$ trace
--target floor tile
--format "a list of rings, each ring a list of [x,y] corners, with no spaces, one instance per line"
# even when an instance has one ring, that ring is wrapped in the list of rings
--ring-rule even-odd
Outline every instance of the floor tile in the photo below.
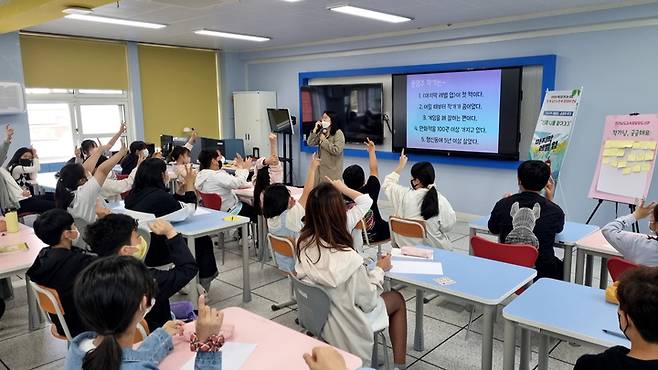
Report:
[[[548,366],[549,370],[573,370],[574,365],[549,357]]]
[[[470,312],[468,307],[462,302],[457,302],[455,299],[439,296],[423,306],[424,315],[451,324],[462,327],[466,326],[468,323]],[[407,309],[412,312],[416,311],[415,298],[407,302]],[[473,317],[474,320],[482,314],[476,312]]]
[[[271,311],[270,307],[274,302],[254,294],[252,294],[252,300],[246,304],[242,302],[242,294],[213,304],[212,307],[221,309],[229,307],[240,307],[263,317],[270,319],[286,313],[290,311],[287,307],[277,311]]]
[[[224,254],[224,264],[222,264],[222,259],[221,255],[222,253],[220,249],[215,249],[215,253],[218,270],[220,271],[220,274],[224,272],[230,271],[234,269],[242,267],[242,256],[236,251],[226,251]]]
[[[419,360],[407,367],[407,369],[412,370],[436,370],[441,369],[441,368],[428,363],[421,360]]]
[[[286,302],[290,300],[290,280],[287,278],[285,278],[256,289],[252,290],[252,292],[266,298],[279,303]]]
[[[560,342],[556,348],[551,351],[550,356],[551,357],[573,365],[577,360],[581,356],[585,354],[593,354],[600,353],[602,350],[593,346],[587,345],[574,346],[566,342]]]
[[[261,266],[260,263],[253,262],[249,265],[250,283],[252,290],[261,287],[265,285],[285,278],[279,271],[278,269],[268,265]],[[219,279],[239,287],[243,286],[243,268],[238,268],[220,274]]]
[[[407,311],[407,354],[414,358],[418,358],[428,353],[441,343],[461,330],[461,327],[447,323],[425,316],[423,320],[424,338],[424,350],[420,352],[413,349],[414,342],[415,322],[415,313]],[[387,339],[390,346],[390,338],[386,332]],[[409,363],[409,358],[407,362]]]
[[[289,311],[281,315],[273,318],[272,320],[293,330],[298,331],[302,331],[302,328],[294,321],[298,318],[297,311]]]
[[[470,238],[464,236],[460,238],[452,241],[453,250],[458,251],[469,251],[470,243]]]
[[[3,343],[8,339],[13,338],[28,333],[28,312],[27,305],[23,305],[23,306],[7,309],[0,322],[0,350],[7,344]]]
[[[40,329],[33,332],[9,339],[0,343],[0,359],[11,369],[29,369],[46,364],[65,357],[67,350],[66,342],[52,337],[49,329]]]
[[[63,369],[65,364],[65,358],[63,358],[53,362],[37,367],[33,368],[33,370],[48,370]]]

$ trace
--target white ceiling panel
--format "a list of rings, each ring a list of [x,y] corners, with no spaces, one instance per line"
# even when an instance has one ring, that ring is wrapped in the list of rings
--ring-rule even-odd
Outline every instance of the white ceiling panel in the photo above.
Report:
[[[113,3],[94,9],[97,15],[168,24],[166,28],[157,30],[141,29],[65,19],[54,20],[27,30],[32,31],[159,43],[188,46],[240,50],[290,45],[338,38],[414,29],[449,23],[476,21],[506,16],[514,16],[581,7],[611,4],[634,5],[634,1],[608,0],[348,0],[304,0],[294,3],[277,0],[121,0],[118,7]],[[328,6],[347,4],[414,18],[411,22],[392,24],[327,11]],[[193,31],[201,28],[229,32],[271,37],[271,41],[264,43],[219,39],[194,34]]]

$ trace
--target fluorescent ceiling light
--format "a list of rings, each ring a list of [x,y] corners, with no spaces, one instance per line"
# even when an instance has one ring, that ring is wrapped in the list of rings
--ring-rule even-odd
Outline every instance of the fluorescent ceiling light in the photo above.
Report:
[[[293,3],[296,2],[303,1],[301,0],[284,0],[284,1]]]
[[[86,7],[72,6],[63,10],[62,12],[68,14],[89,14],[93,13],[93,10],[89,8]]]
[[[267,37],[256,36],[240,34],[207,30],[204,29],[200,30],[194,31],[195,34],[202,35],[218,37],[223,38],[235,39],[242,40],[259,42],[263,42],[271,40],[271,38]]]
[[[378,20],[393,23],[400,23],[410,21],[413,19],[411,18],[389,14],[385,13],[352,6],[347,5],[334,7],[329,8],[329,10],[341,13],[357,16]]]
[[[88,21],[120,25],[153,29],[159,29],[167,26],[163,24],[152,23],[137,21],[122,19],[108,17],[104,17],[92,15],[80,14],[70,14],[64,17],[70,19]]]

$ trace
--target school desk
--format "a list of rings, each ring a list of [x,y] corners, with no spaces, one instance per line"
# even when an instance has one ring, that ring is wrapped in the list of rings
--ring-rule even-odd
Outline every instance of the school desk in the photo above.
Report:
[[[577,241],[577,251],[576,264],[575,283],[580,284],[591,285],[593,270],[592,256],[601,256],[600,283],[599,287],[606,290],[608,279],[607,259],[611,257],[623,257],[620,253],[611,246],[603,236],[600,230],[599,230]]]
[[[630,342],[623,337],[605,333],[603,328],[621,334],[618,324],[617,310],[618,306],[606,302],[604,290],[556,280],[543,278],[539,280],[503,309],[503,316],[505,321],[504,332],[504,370],[512,370],[514,367],[516,327],[520,327],[522,331],[521,342],[521,370],[529,369],[530,350],[529,331],[540,333],[539,354],[539,370],[546,370],[548,366],[548,348],[549,336],[571,342],[592,344],[603,349],[618,345],[622,345],[630,348]]]
[[[57,172],[46,172],[42,173],[38,173],[36,181],[38,185],[43,192],[55,192],[57,184],[57,178],[56,176]]]
[[[308,370],[308,367],[302,357],[304,353],[311,353],[312,348],[319,346],[330,346],[325,343],[243,309],[235,307],[223,309],[224,315],[224,324],[234,325],[234,332],[231,341],[249,344],[256,344],[256,348],[241,368],[243,370]],[[174,336],[174,350],[159,365],[160,370],[178,370],[194,357],[195,353],[190,351],[189,344],[184,338]],[[337,350],[347,362],[347,368],[351,370],[361,367],[362,360],[356,356],[341,350]],[[194,323],[189,323],[185,325],[192,330]]]

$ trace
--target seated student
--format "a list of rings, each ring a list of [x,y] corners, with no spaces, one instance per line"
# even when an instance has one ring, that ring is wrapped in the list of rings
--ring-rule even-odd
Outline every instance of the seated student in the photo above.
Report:
[[[32,265],[27,271],[27,275],[34,283],[57,290],[64,312],[64,317],[71,335],[75,336],[87,329],[81,320],[74,305],[73,298],[73,286],[75,277],[97,257],[86,253],[79,248],[73,247],[73,243],[81,236],[75,225],[73,218],[70,214],[61,209],[51,209],[38,216],[33,225],[36,236],[49,247],[42,249]],[[63,336],[64,332],[56,315],[51,315],[51,319],[56,326],[58,333]]]
[[[216,193],[222,198],[221,210],[227,212],[250,218],[253,223],[257,222],[257,215],[253,207],[248,204],[241,202],[232,190],[242,188],[249,186],[247,179],[252,162],[251,157],[244,160],[238,155],[235,160],[237,169],[234,176],[223,170],[219,152],[206,150],[199,154],[200,171],[196,178],[195,187],[199,192],[208,193]]]
[[[166,237],[165,243],[174,266],[168,270],[148,269],[158,285],[154,302],[149,313],[145,318],[151,330],[161,326],[171,318],[169,298],[186,286],[197,274],[198,268],[194,259],[181,234],[177,233],[167,220],[157,219],[148,225],[153,234]],[[92,251],[102,257],[113,255],[132,255],[139,254],[146,246],[141,244],[146,242],[139,235],[137,231],[137,222],[132,217],[121,214],[110,214],[87,227],[86,237]]]
[[[599,354],[593,355],[584,355],[577,360],[574,370],[624,370],[628,369],[639,370],[654,370],[658,369],[658,309],[658,268],[650,267],[642,267],[625,272],[621,277],[617,290],[617,297],[619,301],[618,315],[620,332],[631,342],[630,350],[622,346],[615,346]]]
[[[8,189],[14,199],[19,200],[19,212],[28,212],[41,213],[54,207],[54,202],[51,195],[36,195],[34,187],[38,173],[40,169],[40,165],[36,150],[31,148],[23,147],[17,150],[7,164],[6,168],[11,177],[15,180],[16,184],[9,184]],[[10,182],[8,178],[6,182]]]
[[[330,313],[321,336],[331,344],[354,354],[366,361],[370,360],[373,347],[373,328],[382,327],[388,322],[394,357],[395,368],[405,369],[406,355],[406,308],[404,299],[398,291],[383,292],[384,271],[391,269],[390,255],[379,258],[374,269],[368,271],[363,262],[363,257],[354,250],[351,236],[349,232],[364,215],[372,204],[370,197],[347,187],[341,180],[326,179],[311,191],[308,198],[304,223],[297,243],[296,254],[297,262],[295,268],[298,278],[324,287],[331,299]],[[356,205],[349,210],[345,210],[343,195],[355,200]]]
[[[565,215],[560,207],[552,201],[554,186],[551,178],[550,168],[544,161],[530,160],[522,163],[519,167],[517,172],[519,188],[519,193],[504,198],[498,201],[492,211],[488,223],[488,228],[490,232],[499,236],[499,240],[504,241],[513,228],[510,212],[514,203],[519,203],[519,207],[532,209],[536,203],[540,205],[540,215],[535,224],[534,233],[539,242],[538,257],[535,266],[538,274],[537,279],[545,277],[561,280],[563,276],[563,262],[554,255],[555,236],[562,231],[565,221]],[[545,198],[540,193],[543,189],[547,189]]]
[[[403,150],[398,165],[392,173],[386,176],[382,188],[384,192],[393,205],[393,215],[408,219],[423,220],[427,235],[425,241],[434,247],[451,250],[452,246],[447,234],[454,226],[456,222],[456,215],[450,203],[443,195],[439,193],[435,185],[435,170],[430,162],[418,162],[411,167],[411,188],[406,187],[398,184],[401,171],[406,165],[408,159]],[[422,243],[422,240],[393,235],[398,246],[416,245]]]
[[[86,139],[81,142],[80,147],[75,149],[75,156],[67,161],[67,164],[72,164],[76,163],[81,164],[91,157],[97,150],[102,149],[96,141],[90,139]],[[106,152],[109,151],[112,146],[111,146],[105,150],[101,151],[99,158],[97,161],[98,165],[99,165],[108,159],[105,155]]]
[[[142,141],[135,141],[130,144],[129,148],[129,152],[120,163],[122,169],[121,172],[122,175],[129,175],[137,165],[137,164],[141,156],[143,159],[148,158],[151,153],[148,151],[146,143]]]
[[[277,143],[277,136],[273,133],[269,133],[269,140],[271,153],[269,157],[262,157],[257,160],[255,164],[256,171],[252,180],[254,187],[254,192],[253,205],[257,214],[262,214],[261,199],[262,192],[271,184],[282,183],[283,181],[283,168],[278,156]]]
[[[319,167],[320,161],[314,153],[307,175],[302,194],[298,202],[293,199],[288,188],[282,184],[274,184],[267,187],[263,193],[263,215],[266,219],[268,232],[276,236],[281,237],[289,238],[295,245],[300,232],[303,226],[303,220],[305,213],[305,206],[307,202],[309,194],[314,187],[316,172]],[[295,263],[294,259],[280,254],[275,251],[274,256],[280,269],[290,272],[294,272]]]
[[[172,335],[183,335],[183,321],[169,321],[161,328],[156,329],[134,349],[133,342],[138,325],[151,308],[156,291],[156,285],[146,267],[137,259],[126,256],[112,256],[99,259],[79,274],[75,284],[75,303],[81,317],[91,330],[78,335],[70,344],[64,368],[68,370],[125,369],[157,369],[159,364],[174,348]],[[219,334],[223,319],[223,312],[205,305],[205,298],[201,296],[198,303],[199,316],[196,322],[196,333],[191,344],[197,351],[194,368],[198,370],[221,369],[222,362],[220,349],[225,339]]]
[[[188,165],[191,163],[191,151],[197,138],[197,134],[194,130],[192,134],[185,145],[181,146],[175,146],[168,156],[167,162],[173,166],[173,171],[175,175],[177,187],[175,192],[180,195],[184,195],[184,191],[180,188],[183,186],[184,180]]]
[[[136,211],[153,214],[157,217],[162,217],[184,209],[187,213],[187,217],[192,216],[195,210],[197,200],[194,185],[196,174],[191,168],[187,169],[182,190],[185,192],[183,196],[170,194],[165,188],[165,182],[167,181],[166,164],[162,159],[154,158],[148,158],[138,167],[133,188],[125,199],[125,208]],[[218,274],[212,241],[208,236],[195,239],[195,255],[199,270],[200,285],[208,292],[212,281]],[[172,260],[164,235],[152,235],[150,247],[145,259],[146,265],[155,267],[169,264]]]
[[[102,187],[112,169],[123,157],[127,151],[126,147],[122,145],[121,150],[103,163],[94,171],[93,170],[102,150],[95,151],[84,164],[67,164],[60,170],[55,193],[55,206],[68,211],[74,218],[78,229],[84,234],[86,227],[89,223],[95,222],[97,218],[105,215],[109,212],[100,196]],[[121,129],[110,142],[101,148],[109,149],[125,130],[125,125]]]
[[[618,218],[604,226],[601,230],[602,234],[612,247],[622,254],[623,258],[637,264],[654,267],[658,267],[658,238],[637,233],[624,231],[625,227],[634,223],[638,220],[650,217],[649,228],[655,235],[656,231],[656,221],[658,218],[658,208],[655,201],[645,206],[643,200],[632,214]]]
[[[378,206],[378,199],[381,187],[378,177],[378,166],[375,149],[375,145],[368,137],[366,143],[369,156],[369,166],[370,174],[366,182],[364,172],[360,166],[355,164],[348,167],[343,171],[343,180],[348,187],[365,194],[369,194],[373,202],[371,209],[364,218],[368,238],[371,243],[382,241],[390,238],[390,232],[388,223],[382,219]]]

